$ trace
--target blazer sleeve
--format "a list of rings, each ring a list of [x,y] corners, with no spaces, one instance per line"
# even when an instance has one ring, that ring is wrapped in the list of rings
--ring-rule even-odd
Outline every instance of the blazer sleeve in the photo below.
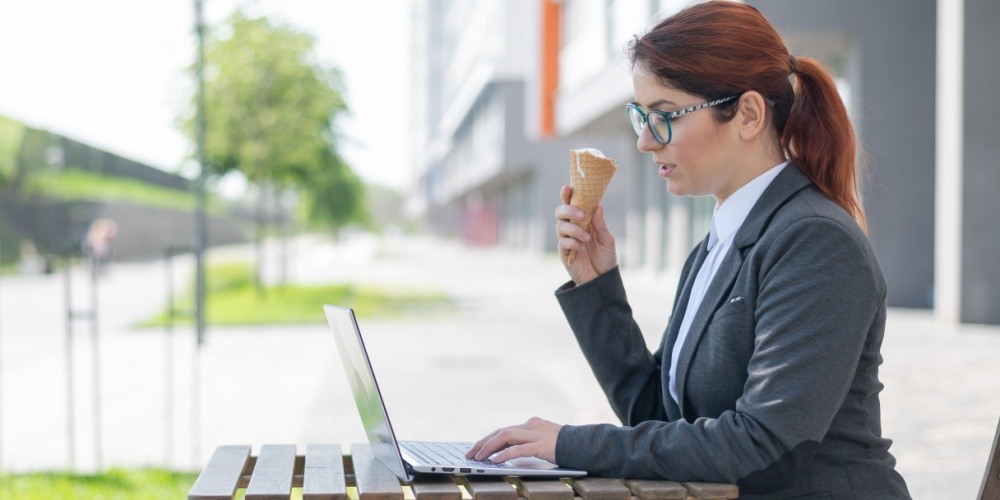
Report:
[[[624,425],[634,425],[647,420],[666,420],[660,381],[660,352],[650,353],[628,303],[618,267],[578,287],[571,282],[562,286],[555,294],[585,356],[616,414]]]
[[[627,428],[608,425],[563,426],[557,439],[556,461],[561,466],[587,469],[592,474],[616,477],[657,478],[738,483],[742,488],[756,485],[779,486],[782,478],[791,476],[802,459],[811,456],[828,431],[848,392],[869,332],[885,304],[885,287],[874,255],[860,231],[828,218],[808,217],[786,226],[769,244],[757,271],[758,297],[755,306],[755,347],[749,363],[745,390],[734,407],[715,418],[641,423]]]

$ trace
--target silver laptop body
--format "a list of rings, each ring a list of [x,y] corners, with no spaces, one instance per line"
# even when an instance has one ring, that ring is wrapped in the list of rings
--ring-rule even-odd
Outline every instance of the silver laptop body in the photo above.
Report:
[[[464,458],[464,452],[471,447],[471,443],[443,443],[410,441],[398,442],[393,431],[360,331],[353,309],[328,305],[324,305],[325,314],[335,337],[345,371],[374,456],[391,471],[406,482],[411,482],[415,473],[474,475],[554,477],[576,477],[586,475],[585,471],[561,468],[549,462],[535,458],[521,458],[502,463],[480,462]]]

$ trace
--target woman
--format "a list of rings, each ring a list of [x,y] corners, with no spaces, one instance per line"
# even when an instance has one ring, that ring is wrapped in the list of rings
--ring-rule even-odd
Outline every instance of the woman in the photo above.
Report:
[[[475,444],[468,457],[501,461],[531,455],[596,475],[737,483],[744,498],[909,498],[907,488],[881,435],[878,370],[886,313],[886,284],[865,232],[865,218],[856,187],[854,132],[831,77],[816,60],[792,57],[774,29],[756,9],[736,2],[714,1],[690,7],[666,20],[629,45],[636,101],[626,106],[642,152],[649,152],[670,193],[680,196],[714,195],[717,203],[710,233],[690,255],[683,269],[671,318],[658,351],[649,353],[633,318],[616,264],[615,243],[599,207],[587,232],[578,225],[584,214],[568,204],[571,188],[563,187],[556,215],[560,255],[572,280],[557,291],[557,297],[591,367],[623,425],[562,426],[535,417],[524,424],[498,430]],[[579,254],[572,266],[565,263],[570,249]]]

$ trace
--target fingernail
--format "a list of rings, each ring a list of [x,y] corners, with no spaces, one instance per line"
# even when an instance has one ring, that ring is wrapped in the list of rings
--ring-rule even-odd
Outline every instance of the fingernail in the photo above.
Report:
[[[578,218],[583,218],[585,214],[582,211],[578,210],[575,212],[575,216]]]

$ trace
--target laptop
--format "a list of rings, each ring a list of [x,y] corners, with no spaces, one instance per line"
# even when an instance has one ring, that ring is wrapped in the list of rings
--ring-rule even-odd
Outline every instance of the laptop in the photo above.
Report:
[[[324,304],[324,310],[329,324],[334,334],[345,372],[374,456],[378,460],[405,482],[410,483],[416,473],[460,475],[555,477],[577,477],[586,475],[586,471],[561,468],[549,462],[533,457],[520,458],[505,462],[478,461],[466,459],[464,455],[471,448],[472,443],[397,441],[362,338],[355,314],[352,309]]]

